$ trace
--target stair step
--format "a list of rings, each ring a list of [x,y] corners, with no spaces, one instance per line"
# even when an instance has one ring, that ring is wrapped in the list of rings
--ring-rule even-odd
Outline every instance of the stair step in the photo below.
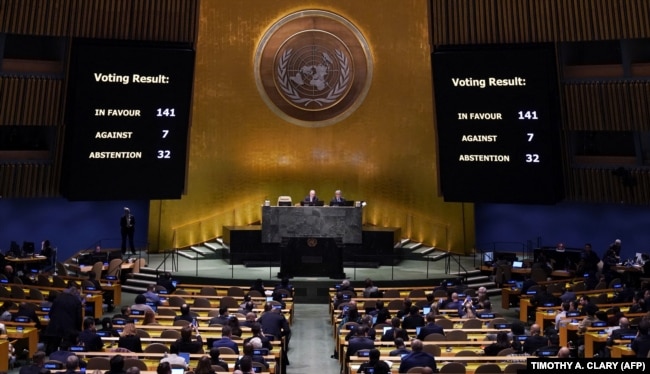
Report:
[[[146,288],[149,285],[156,282],[146,279],[138,279],[130,278],[126,281],[125,285],[131,285],[135,286],[144,287]]]
[[[212,249],[211,249],[207,247],[203,246],[190,246],[190,250],[191,250],[202,256],[207,256],[215,253],[214,252]]]
[[[217,242],[205,242],[203,245],[208,248],[215,252],[217,252],[224,248],[223,247],[221,243]]]
[[[401,238],[400,245],[402,247],[403,247],[410,242],[410,239],[406,238],[402,239]]]
[[[489,276],[483,275],[478,276],[468,277],[466,280],[467,283],[471,283],[480,282],[489,281]]]
[[[223,238],[221,237],[217,238],[214,240],[219,243],[222,247],[224,245]]]
[[[191,251],[183,251],[179,250],[178,252],[177,250],[178,255],[187,258],[191,260],[195,260],[199,258],[199,255],[195,253],[197,252]]]
[[[125,284],[121,286],[121,288],[122,292],[137,293],[143,293],[147,291],[146,287],[133,286],[131,285]]]
[[[157,279],[158,278],[156,274],[144,273],[134,273],[133,275],[133,279],[139,279],[151,281],[155,282]]]
[[[417,254],[426,255],[436,250],[435,247],[424,246],[420,246],[420,247],[412,251],[412,253]],[[447,253],[445,252],[440,252],[443,253]]]
[[[477,289],[480,287],[486,287],[486,289],[491,287],[492,289],[495,285],[495,283],[490,281],[486,281],[488,282],[475,283],[467,286],[472,286],[468,288],[472,288]],[[501,292],[500,289],[499,292]]]
[[[468,270],[465,272],[450,272],[451,275],[458,276],[464,276],[477,275],[481,274],[481,270],[479,269],[470,269],[472,270]]]
[[[366,262],[345,261],[344,263],[343,261],[343,267],[354,268],[379,268],[379,262],[374,262],[370,261]]]
[[[502,291],[500,288],[487,288],[486,294],[487,293],[489,295],[500,295]]]
[[[402,248],[414,250],[417,249],[423,245],[422,243],[414,242],[409,242],[409,243],[402,245]]]
[[[450,254],[447,252],[434,252],[436,253],[429,254],[423,257],[430,261],[437,261],[445,258]]]
[[[140,274],[151,274],[156,275],[160,272],[154,268],[152,268],[147,266],[145,267],[141,267],[140,270]]]

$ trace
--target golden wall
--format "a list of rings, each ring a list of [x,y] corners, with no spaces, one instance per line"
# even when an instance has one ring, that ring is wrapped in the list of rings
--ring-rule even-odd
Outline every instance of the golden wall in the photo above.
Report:
[[[279,195],[290,195],[295,202],[302,199],[312,187],[322,199],[329,200],[338,187],[348,199],[365,200],[364,223],[381,226],[402,227],[402,236],[461,253],[474,247],[474,214],[472,204],[444,203],[439,195],[436,168],[436,146],[430,58],[428,6],[425,0],[400,0],[398,7],[395,0],[351,1],[316,1],[221,0],[200,2],[195,82],[186,196],[176,201],[151,201],[149,238],[152,250],[187,246],[220,236],[224,225],[246,225],[260,220],[260,206],[267,197],[274,203]],[[267,29],[284,16],[302,9],[322,9],[338,14],[356,25],[369,43],[374,65],[372,84],[363,104],[343,121],[325,127],[311,128],[294,125],[280,118],[265,104],[256,87],[254,72],[254,56],[258,43]]]

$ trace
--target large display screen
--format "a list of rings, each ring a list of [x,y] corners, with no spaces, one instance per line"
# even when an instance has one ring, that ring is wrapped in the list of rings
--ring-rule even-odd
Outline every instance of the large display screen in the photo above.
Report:
[[[88,40],[75,40],[72,44],[68,86],[63,170],[61,184],[61,194],[71,200],[158,199],[179,199],[185,188],[188,138],[195,53],[191,46],[184,44],[123,42]]]
[[[559,101],[555,54],[553,45],[530,46],[471,46],[440,48],[433,53],[432,58],[436,107],[440,188],[445,201],[460,202],[551,204],[559,201],[564,196],[561,165]]]

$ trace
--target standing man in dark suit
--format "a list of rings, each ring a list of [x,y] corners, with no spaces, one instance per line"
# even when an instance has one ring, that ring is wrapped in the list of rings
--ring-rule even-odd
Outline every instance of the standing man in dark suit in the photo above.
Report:
[[[62,337],[68,335],[70,331],[79,331],[82,325],[82,306],[80,301],[76,295],[76,289],[72,287],[67,289],[56,297],[53,302],[49,314],[49,320],[45,335],[48,337],[47,354],[55,351],[58,347]]]
[[[341,190],[336,190],[335,193],[335,195],[331,200],[329,204],[331,206],[345,206],[346,199],[343,197],[342,196]]]
[[[314,206],[319,200],[317,196],[316,195],[316,191],[312,189],[313,190],[310,190],[308,195],[304,198],[303,205],[310,206]]]
[[[434,373],[438,372],[435,360],[433,356],[426,352],[423,352],[423,343],[418,339],[414,339],[411,343],[412,352],[406,356],[402,358],[400,367],[399,368],[399,373],[406,373],[410,369],[414,367],[427,367],[431,368]]]
[[[122,239],[121,246],[122,254],[126,254],[126,241],[128,237],[131,254],[135,254],[134,238],[135,224],[136,223],[135,218],[130,212],[130,208],[126,207],[124,209],[124,215],[120,218],[121,235]]]

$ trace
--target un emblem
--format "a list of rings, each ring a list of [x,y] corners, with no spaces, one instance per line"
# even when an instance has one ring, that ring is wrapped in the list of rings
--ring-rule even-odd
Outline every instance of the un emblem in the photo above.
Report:
[[[319,10],[306,10],[288,15],[270,27],[264,35],[257,49],[255,59],[255,76],[258,89],[265,102],[275,113],[291,123],[309,127],[320,127],[338,122],[350,115],[362,102],[370,87],[372,72],[372,61],[367,43],[358,29],[347,20],[333,13]]]

